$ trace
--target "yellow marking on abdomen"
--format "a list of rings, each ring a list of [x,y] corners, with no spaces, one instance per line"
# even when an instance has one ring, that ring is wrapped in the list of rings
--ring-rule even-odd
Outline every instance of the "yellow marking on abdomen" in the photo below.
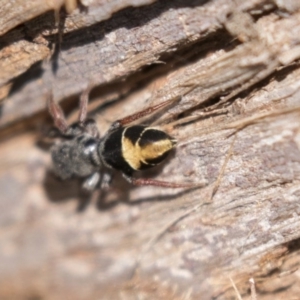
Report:
[[[141,148],[140,147],[141,159],[145,164],[147,160],[150,160],[155,159],[161,156],[168,151],[170,151],[173,147],[172,141],[168,139],[164,139],[164,140],[157,141],[147,145]]]

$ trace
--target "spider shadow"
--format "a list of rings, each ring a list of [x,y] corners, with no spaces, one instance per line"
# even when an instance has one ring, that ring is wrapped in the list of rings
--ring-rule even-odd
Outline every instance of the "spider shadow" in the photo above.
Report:
[[[94,204],[99,211],[104,211],[113,209],[116,206],[121,203],[125,203],[130,206],[139,205],[145,202],[170,201],[187,193],[195,189],[195,188],[180,189],[178,193],[173,193],[168,195],[146,196],[132,201],[130,198],[130,192],[138,187],[132,185],[125,180],[120,172],[115,172],[113,181],[109,189],[98,189],[93,192],[89,192],[85,191],[81,188],[82,184],[82,180],[80,179],[62,180],[56,177],[54,173],[49,169],[46,173],[44,180],[44,189],[48,197],[49,201],[56,203],[62,203],[70,201],[74,199],[78,199],[77,212],[84,212],[88,206]],[[142,172],[138,176],[142,178],[147,177],[157,177],[161,173],[164,166],[170,159],[171,161],[173,154],[168,158],[167,158],[164,164],[157,166],[150,170]]]
[[[89,205],[95,204],[98,210],[107,210],[111,209],[119,203],[129,200],[129,193],[130,189],[126,188],[122,188],[124,184],[119,180],[113,184],[111,189],[106,190],[97,189],[93,192],[85,191],[82,187],[83,180],[79,178],[70,179],[66,180],[62,180],[55,175],[51,170],[47,170],[44,179],[43,186],[48,198],[50,202],[57,203],[65,203],[69,201],[78,200],[78,204],[76,210],[78,212],[84,212]],[[117,199],[121,197],[117,197],[120,193],[122,191],[122,199]]]

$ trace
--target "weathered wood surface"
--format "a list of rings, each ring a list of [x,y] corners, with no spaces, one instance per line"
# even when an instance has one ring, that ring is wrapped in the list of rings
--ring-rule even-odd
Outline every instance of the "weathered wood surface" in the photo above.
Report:
[[[0,159],[0,299],[235,299],[234,282],[243,299],[249,299],[250,277],[255,279],[258,299],[297,299],[299,294],[300,180],[300,69],[297,61],[300,56],[300,14],[298,1],[235,1],[217,0],[213,1],[158,1],[148,6],[122,10],[101,23],[81,23],[79,30],[65,28],[61,52],[56,62],[56,75],[52,73],[50,42],[55,40],[55,27],[49,29],[49,13],[26,23],[27,33],[20,26],[1,36],[4,46],[0,51],[1,77],[3,95],[8,94],[2,103]],[[48,120],[45,109],[46,94],[52,87],[56,99],[62,101],[69,113],[76,107],[77,100],[73,97],[81,92],[88,84],[94,85],[90,110],[95,112],[102,134],[113,120],[163,100],[174,99],[174,105],[159,115],[157,122],[180,140],[177,151],[164,165],[146,175],[171,181],[207,182],[206,187],[190,191],[150,188],[133,188],[117,175],[110,191],[98,204],[89,203],[81,213],[76,210],[82,203],[78,181],[58,182],[47,170],[50,165],[49,153],[36,143]],[[75,11],[74,16],[87,20],[86,12]],[[134,4],[119,0],[121,7]],[[92,4],[87,14],[95,13]],[[77,115],[70,113],[70,120]]]
[[[189,4],[184,0],[173,2],[161,1],[142,8],[131,8],[117,14],[111,19],[106,22],[67,34],[63,38],[62,51],[60,57],[51,64],[36,64],[21,80],[17,80],[11,88],[11,101],[3,109],[3,115],[0,126],[29,114],[33,109],[42,110],[48,89],[53,89],[56,98],[59,99],[78,94],[89,84],[100,86],[120,81],[143,67],[161,63],[159,58],[167,55],[166,59],[180,47],[184,49],[189,43],[191,51],[195,42],[216,31],[226,19],[226,15],[232,10],[232,6],[226,0],[209,2],[205,1],[193,1]],[[57,39],[56,35],[48,37],[38,31],[41,26],[41,21],[26,25],[26,30],[13,32],[3,39],[9,40],[11,47],[15,47],[14,38],[22,34],[27,41],[31,36],[36,47],[43,47]],[[211,43],[215,44],[214,39],[202,50],[200,45],[196,51],[204,51],[203,55],[209,50],[216,50]],[[257,1],[247,2],[247,6],[241,0],[240,9],[256,7]],[[127,92],[128,87],[123,87],[108,98],[114,98]],[[5,74],[10,74],[2,84],[4,84],[13,78],[15,73],[6,70]],[[18,63],[18,69],[28,70],[22,61]],[[58,65],[55,78],[53,78],[52,71]],[[181,54],[177,54],[175,62],[184,58],[180,58]],[[5,63],[13,69],[14,63]],[[43,73],[43,84],[41,84],[41,77]],[[50,51],[45,55],[45,59],[49,55]],[[31,56],[36,57],[35,52]],[[223,46],[217,45],[219,49]],[[18,107],[16,111],[14,104]],[[206,2],[206,5],[199,5]],[[32,107],[28,111],[28,106]],[[5,51],[11,52],[5,48]]]
[[[1,0],[0,3],[1,8],[0,13],[0,36],[17,26],[22,24],[51,10],[58,10],[62,7],[66,6],[67,7],[74,6],[67,4],[77,2],[78,6],[75,12],[74,10],[71,15],[66,16],[65,29],[66,32],[77,30],[80,28],[86,27],[107,19],[111,17],[116,12],[127,7],[137,7],[150,4],[157,0],[119,0],[115,1],[101,0],[84,0],[80,1],[68,0],[29,0],[31,1],[15,0],[9,1],[5,0]],[[80,13],[80,9],[84,10],[87,12],[83,14]],[[49,19],[41,25],[48,25]]]

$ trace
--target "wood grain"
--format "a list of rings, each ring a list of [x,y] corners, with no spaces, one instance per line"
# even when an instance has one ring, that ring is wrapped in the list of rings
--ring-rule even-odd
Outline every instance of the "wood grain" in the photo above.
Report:
[[[55,29],[49,27],[50,13],[26,22],[27,31],[18,26],[0,37],[6,44],[0,51],[0,64],[2,68],[3,99],[0,123],[0,299],[230,299],[250,297],[250,278],[254,278],[258,299],[293,299],[299,296],[300,232],[299,182],[300,178],[300,84],[299,51],[300,13],[297,1],[275,2],[253,1],[176,1],[157,1],[148,6],[126,9],[113,14],[108,11],[106,20],[98,19],[92,24],[82,23],[77,30],[64,29],[61,52],[54,62],[49,59],[53,53],[49,46],[57,38]],[[86,195],[81,194],[79,180],[61,182],[52,175],[49,151],[40,136],[51,124],[45,108],[45,97],[50,89],[66,111],[69,120],[74,121],[77,116],[77,96],[89,83],[93,86],[89,111],[96,119],[102,136],[114,120],[164,100],[173,99],[175,103],[148,121],[162,127],[179,140],[177,150],[165,163],[152,171],[136,175],[177,182],[206,182],[205,187],[192,190],[161,189],[148,187],[133,188],[117,173],[108,193],[89,203]],[[87,18],[86,12],[78,10],[68,17]],[[122,9],[134,3],[120,0]],[[88,15],[98,11],[90,5]]]

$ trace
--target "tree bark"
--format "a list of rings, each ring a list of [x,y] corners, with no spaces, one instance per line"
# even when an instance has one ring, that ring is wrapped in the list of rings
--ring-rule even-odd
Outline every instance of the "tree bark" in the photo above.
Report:
[[[258,299],[292,299],[299,296],[300,232],[300,118],[300,5],[297,0],[283,1],[176,0],[170,1],[131,0],[79,2],[76,10],[67,15],[60,1],[13,1],[2,1],[0,28],[0,95],[2,102],[0,125],[0,299],[202,299],[248,299],[255,286]],[[63,107],[70,123],[77,118],[78,97],[88,86],[92,87],[88,112],[96,119],[102,137],[113,121],[162,101],[173,100],[169,108],[144,121],[163,128],[178,140],[176,151],[165,163],[151,171],[135,175],[175,182],[205,183],[196,189],[161,189],[150,187],[132,187],[117,173],[108,192],[98,195],[97,201],[87,202],[88,196],[82,194],[79,180],[60,181],[51,174],[50,154],[41,135],[52,124],[45,107],[50,91]],[[54,15],[60,8],[61,33],[57,26]],[[253,277],[255,285],[248,282]]]

